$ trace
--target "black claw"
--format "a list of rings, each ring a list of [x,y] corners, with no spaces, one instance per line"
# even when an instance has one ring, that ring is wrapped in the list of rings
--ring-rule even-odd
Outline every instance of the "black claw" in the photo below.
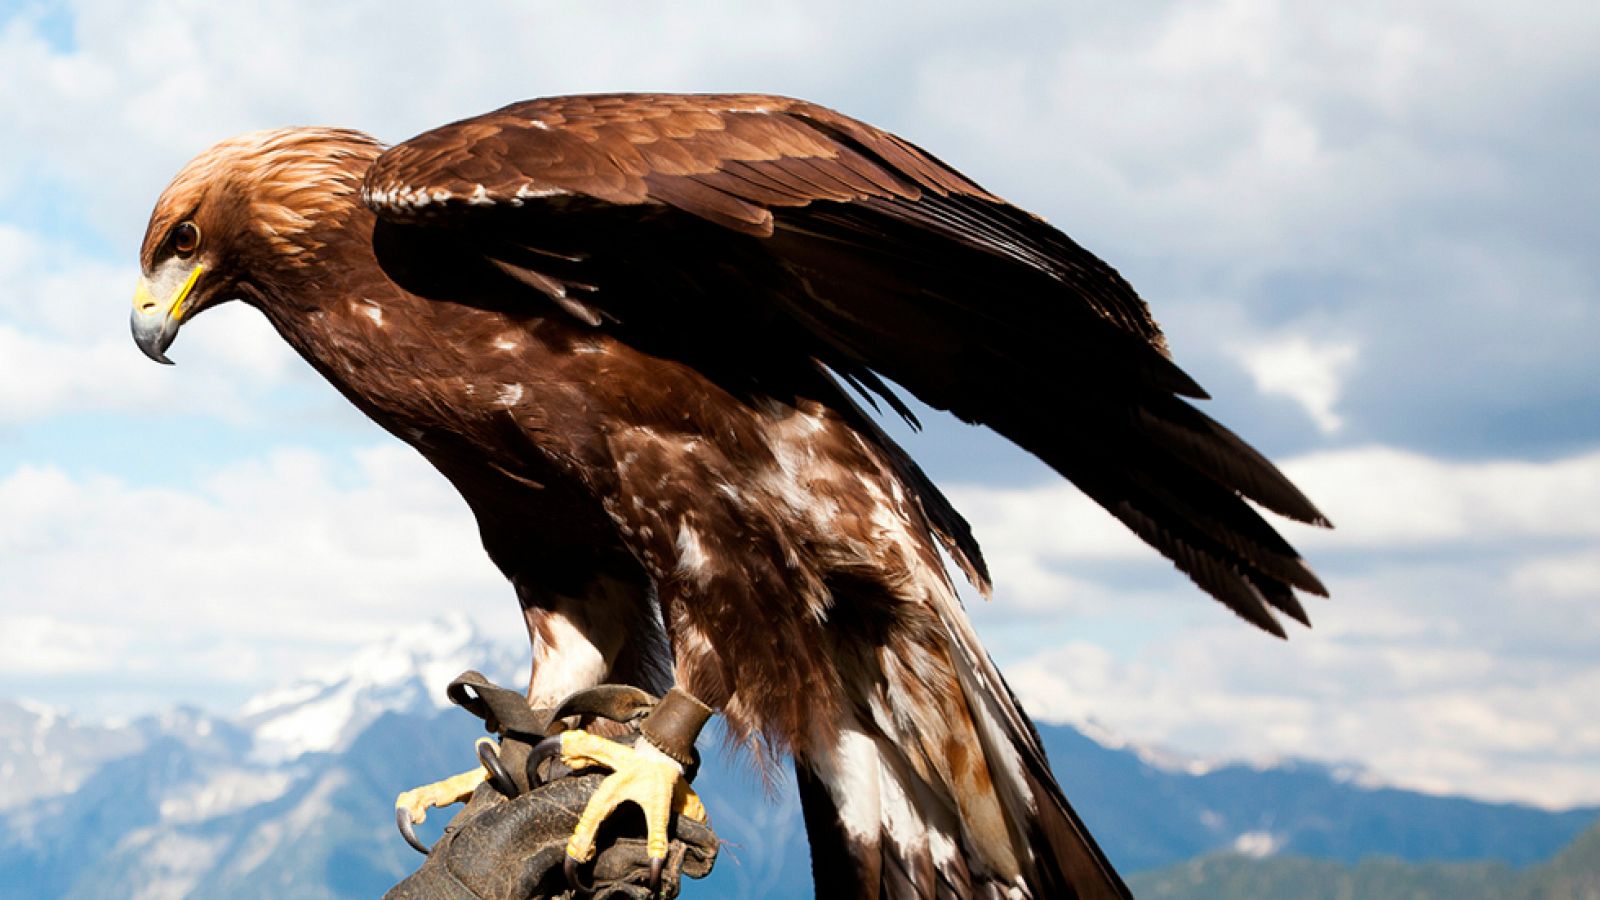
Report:
[[[495,789],[508,799],[514,799],[519,793],[517,787],[502,763],[492,742],[485,740],[477,744],[477,755],[488,774],[488,780]]]
[[[665,859],[650,859],[649,888],[649,892],[652,897],[659,896]]]
[[[557,773],[556,767],[566,768],[559,763],[561,751],[561,737],[557,735],[543,739],[530,751],[526,769],[530,788],[535,788],[561,777],[563,773]],[[547,761],[552,761],[552,770],[549,778],[544,778],[539,775],[539,769]]]
[[[584,884],[580,878],[578,869],[579,865],[578,861],[568,853],[565,857],[563,871],[569,886],[579,893],[583,894],[592,893],[594,884]]]
[[[396,808],[396,824],[404,840],[413,848],[424,855],[429,855],[430,848],[417,837],[408,810],[401,808]]]

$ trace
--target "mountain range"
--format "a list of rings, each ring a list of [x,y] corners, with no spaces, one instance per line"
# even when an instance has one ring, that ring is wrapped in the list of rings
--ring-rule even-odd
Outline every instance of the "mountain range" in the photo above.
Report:
[[[480,722],[443,702],[443,687],[457,672],[474,667],[508,684],[523,667],[522,652],[486,640],[460,618],[412,629],[357,654],[341,667],[261,695],[228,717],[186,707],[121,723],[92,723],[24,701],[0,701],[0,898],[322,897],[374,897],[421,863],[392,828],[393,798],[398,791],[471,767]],[[1042,723],[1039,729],[1059,781],[1106,851],[1145,896],[1280,896],[1284,893],[1162,894],[1164,884],[1202,888],[1274,866],[1324,866],[1329,879],[1382,857],[1397,865],[1475,865],[1521,878],[1518,869],[1549,860],[1600,817],[1600,808],[1554,811],[1376,786],[1370,775],[1303,761],[1201,765],[1113,739],[1097,729]],[[697,784],[726,847],[708,882],[689,886],[688,897],[811,897],[808,859],[798,799],[782,773],[761,773],[709,734],[701,749],[706,761]],[[421,829],[426,840],[435,837],[450,813],[440,810]]]
[[[1293,898],[1297,900],[1345,900],[1349,898],[1404,898],[1408,900],[1597,900],[1600,896],[1600,824],[1590,828],[1550,860],[1521,869],[1496,861],[1454,862],[1411,862],[1379,855],[1355,864],[1290,855],[1261,860],[1237,854],[1219,854],[1156,871],[1135,874],[1129,884],[1140,900],[1236,900],[1240,898]]]

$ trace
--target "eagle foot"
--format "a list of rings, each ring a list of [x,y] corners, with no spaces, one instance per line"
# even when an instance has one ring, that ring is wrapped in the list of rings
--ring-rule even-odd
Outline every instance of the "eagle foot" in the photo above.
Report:
[[[658,702],[638,689],[604,686],[570,697],[556,710],[556,716],[582,712],[636,724],[639,737],[630,746],[581,730],[564,731],[559,737],[559,762],[576,771],[598,767],[611,770],[587,804],[567,844],[564,871],[571,887],[588,890],[579,877],[579,866],[592,860],[596,852],[595,837],[604,821],[623,803],[632,802],[643,812],[646,824],[646,851],[650,864],[650,890],[658,888],[669,849],[668,830],[673,814],[706,824],[706,808],[689,784],[699,763],[693,744],[712,710],[676,687]],[[549,739],[534,750],[536,755],[549,746]]]
[[[587,804],[568,842],[567,855],[572,864],[588,863],[596,853],[595,837],[605,819],[622,804],[631,801],[642,810],[646,823],[646,850],[650,860],[664,860],[667,852],[669,820],[674,813],[705,823],[707,818],[704,806],[684,776],[684,766],[647,741],[636,742],[632,747],[582,731],[568,731],[560,736],[561,762],[577,771],[601,766],[611,770]]]
[[[428,809],[445,807],[467,801],[478,786],[495,773],[481,764],[480,767],[400,793],[395,802],[397,827],[408,844],[425,855],[429,849],[416,835],[414,826],[425,821]],[[480,762],[486,753],[493,755],[493,742],[486,738],[480,738],[477,743]]]

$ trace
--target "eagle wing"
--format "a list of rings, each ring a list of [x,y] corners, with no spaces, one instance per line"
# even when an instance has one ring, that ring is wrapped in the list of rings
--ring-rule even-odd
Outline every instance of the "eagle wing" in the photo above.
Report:
[[[912,418],[882,379],[897,383],[931,406],[992,428],[1049,463],[1238,615],[1272,633],[1284,635],[1269,606],[1307,622],[1293,589],[1327,593],[1296,552],[1245,500],[1297,520],[1327,525],[1324,516],[1262,455],[1184,400],[1207,395],[1169,359],[1165,340],[1143,301],[1113,269],[1042,220],[1005,202],[909,142],[812,103],[763,95],[631,95],[551,97],[525,102],[428,132],[384,152],[367,173],[362,197],[381,218],[395,225],[447,230],[590,325],[687,331],[704,323],[760,325],[759,335],[810,357]],[[929,517],[983,585],[982,565],[964,522],[940,500]],[[660,276],[656,299],[606,288],[623,278],[647,285]]]

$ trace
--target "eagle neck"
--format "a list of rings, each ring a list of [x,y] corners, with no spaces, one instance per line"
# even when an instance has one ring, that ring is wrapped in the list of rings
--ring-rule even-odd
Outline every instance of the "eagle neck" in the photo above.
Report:
[[[261,311],[290,346],[338,388],[344,389],[346,371],[341,361],[341,347],[349,351],[350,336],[342,334],[347,329],[351,302],[372,294],[376,286],[387,283],[371,249],[371,237],[375,216],[357,202],[337,215],[329,215],[309,233],[316,239],[316,247],[264,268],[251,285],[246,298]]]

